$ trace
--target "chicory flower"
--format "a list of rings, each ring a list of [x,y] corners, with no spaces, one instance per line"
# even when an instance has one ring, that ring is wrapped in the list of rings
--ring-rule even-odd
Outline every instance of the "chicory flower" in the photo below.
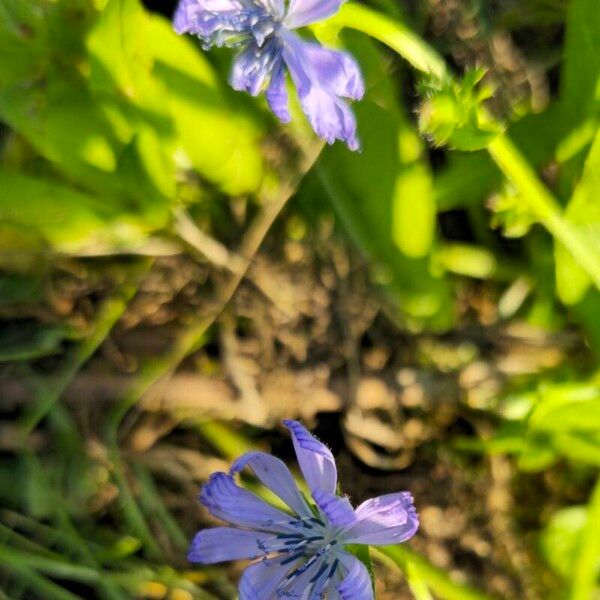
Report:
[[[220,472],[213,474],[201,491],[199,499],[212,515],[226,522],[228,526],[201,530],[193,539],[188,556],[190,561],[205,564],[241,559],[259,559],[245,569],[239,585],[239,600],[279,600],[285,598],[308,600],[373,600],[373,592],[369,574],[364,564],[344,547],[349,544],[385,545],[402,542],[413,536],[418,528],[419,523],[410,492],[393,493],[370,499],[354,509],[347,497],[337,495],[337,470],[332,453],[298,422],[289,420],[283,423],[290,430],[300,468],[311,492],[312,503],[300,492],[289,470],[281,460],[264,452],[249,452],[235,461],[228,473]],[[277,508],[236,484],[234,477],[246,467],[288,507],[289,511]]]
[[[180,0],[174,19],[174,27],[177,32],[195,34],[202,40],[205,48],[225,46],[239,48],[240,52],[234,62],[230,82],[234,89],[247,92],[254,96],[266,89],[266,99],[273,113],[284,123],[290,122],[285,78],[287,69],[297,90],[301,105],[317,135],[331,144],[337,139],[345,141],[352,151],[359,148],[354,115],[344,98],[360,100],[364,93],[363,77],[355,60],[347,53],[325,48],[318,44],[304,40],[293,30],[329,17],[338,11],[342,0],[290,0],[286,7],[286,0]]]

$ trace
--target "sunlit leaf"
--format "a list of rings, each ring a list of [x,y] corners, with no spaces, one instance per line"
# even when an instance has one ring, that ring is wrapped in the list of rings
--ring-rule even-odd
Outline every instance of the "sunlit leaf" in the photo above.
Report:
[[[583,175],[575,190],[566,210],[565,215],[569,223],[574,229],[577,235],[600,264],[600,197],[598,193],[600,186],[600,133],[598,133],[586,161]],[[574,304],[581,300],[591,283],[591,279],[568,251],[561,244],[556,245],[557,290],[562,300],[568,304]]]

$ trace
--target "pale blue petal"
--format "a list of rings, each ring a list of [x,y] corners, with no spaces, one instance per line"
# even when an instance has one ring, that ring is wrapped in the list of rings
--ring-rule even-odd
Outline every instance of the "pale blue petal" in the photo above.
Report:
[[[318,44],[305,42],[302,49],[316,76],[320,85],[325,89],[336,95],[358,100],[362,99],[365,91],[363,78],[359,67],[354,58],[347,53],[326,48]]]
[[[248,27],[249,12],[239,0],[181,0],[174,15],[174,28],[177,33],[191,33],[200,37],[206,42],[211,42],[213,37],[219,32],[224,30],[239,32],[245,31]]]
[[[285,68],[283,60],[280,60],[279,64],[274,67],[270,84],[266,92],[266,99],[272,111],[279,119],[283,123],[288,123],[291,119],[288,106],[288,96],[285,81]]]
[[[280,60],[278,51],[275,42],[271,40],[261,47],[255,44],[251,44],[240,54],[235,59],[230,79],[230,83],[233,88],[238,91],[245,91],[254,96],[258,95],[262,91],[266,84],[275,64]]]
[[[310,517],[312,514],[306,502],[302,497],[294,480],[287,466],[279,459],[265,452],[254,451],[243,455],[234,462],[230,470],[231,476],[241,471],[248,466],[263,484],[272,491],[292,509],[299,515],[305,517]]]
[[[304,41],[295,34],[284,31],[281,35],[283,42],[283,56],[298,91],[298,95],[303,109],[317,135],[331,144],[337,139],[344,141],[351,150],[357,150],[359,146],[356,130],[356,121],[350,107],[335,93],[339,91],[357,93],[361,90],[356,78],[344,81],[343,71],[338,71],[334,78],[329,72],[319,73],[319,64],[312,65],[311,58],[315,54],[314,45]],[[324,61],[330,68],[332,61],[325,59]],[[347,65],[347,60],[341,63]]]
[[[419,526],[419,519],[413,503],[412,495],[408,492],[399,492],[378,497],[368,500],[359,506],[355,511],[356,523],[348,527],[340,534],[340,538],[346,543],[381,545],[396,544],[407,540],[415,534]]]
[[[290,568],[294,568],[298,565],[298,561],[291,563],[286,563],[284,559],[277,558],[259,561],[245,569],[239,584],[239,600],[270,600],[275,597],[275,591],[280,583],[286,576]]]
[[[312,492],[319,490],[325,492],[334,493],[337,485],[337,471],[334,458],[330,450],[320,442],[299,422],[287,419],[283,424],[290,430],[299,465],[304,477]]]
[[[217,527],[203,530],[196,534],[191,544],[188,554],[188,561],[196,563],[209,564],[244,559],[252,559],[264,556],[280,544],[276,534],[225,527]]]
[[[341,583],[337,586],[337,590],[342,600],[374,600],[374,594],[370,577],[367,569],[363,563],[353,555],[345,552],[339,555],[346,572],[345,576]]]
[[[318,507],[326,516],[330,524],[339,527],[347,527],[356,521],[355,512],[348,498],[338,496],[319,490],[315,490],[312,495]]]
[[[282,598],[306,599],[311,598],[311,593],[322,574],[331,566],[333,560],[329,557],[316,554],[311,557],[306,559],[298,565],[296,569],[292,570],[277,588],[277,599]]]
[[[232,477],[225,473],[218,473],[212,475],[207,483],[202,487],[199,500],[215,517],[237,526],[268,531],[281,532],[287,532],[296,530],[290,523],[294,517],[268,504],[250,492],[236,485]]]
[[[285,0],[262,0],[269,13],[278,20],[280,20],[284,17],[285,9]]]
[[[338,12],[343,0],[291,0],[287,14],[284,20],[284,25],[289,29],[293,29],[305,26],[327,18]]]

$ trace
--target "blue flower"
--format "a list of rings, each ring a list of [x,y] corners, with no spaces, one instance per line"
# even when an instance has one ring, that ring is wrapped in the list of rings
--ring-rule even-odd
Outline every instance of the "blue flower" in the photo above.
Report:
[[[179,33],[193,33],[203,41],[205,48],[216,46],[238,47],[240,51],[234,63],[230,79],[233,88],[257,96],[265,87],[267,101],[274,114],[284,123],[290,121],[285,76],[287,68],[296,87],[302,107],[316,133],[330,144],[337,139],[345,141],[350,149],[355,150],[359,148],[355,118],[349,106],[342,98],[361,99],[364,93],[364,84],[358,64],[349,54],[325,48],[318,44],[305,41],[292,30],[329,17],[338,11],[342,0],[291,0],[286,9],[285,0],[180,0],[174,19],[175,30]]]
[[[212,515],[231,525],[199,531],[192,542],[188,557],[190,561],[205,564],[241,559],[259,559],[245,569],[239,585],[239,600],[275,600],[286,598],[309,600],[373,600],[373,592],[368,572],[363,563],[344,548],[348,544],[386,545],[402,542],[413,536],[418,528],[419,523],[410,492],[393,493],[367,500],[354,510],[347,498],[336,495],[337,469],[331,452],[296,421],[284,421],[284,425],[290,430],[301,471],[311,492],[313,505],[301,494],[285,464],[275,457],[263,452],[249,452],[235,461],[228,473],[219,472],[212,475],[200,494],[200,501]],[[234,476],[246,467],[289,508],[289,512],[274,507],[235,483]]]

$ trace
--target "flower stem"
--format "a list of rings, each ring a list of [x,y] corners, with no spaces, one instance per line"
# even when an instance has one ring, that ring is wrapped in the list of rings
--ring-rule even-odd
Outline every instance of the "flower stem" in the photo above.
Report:
[[[515,185],[529,209],[554,237],[565,246],[597,286],[600,290],[600,264],[576,231],[565,218],[561,207],[537,176],[535,172],[526,159],[506,134],[501,134],[489,143],[487,149],[491,156],[505,176]]]
[[[445,61],[435,50],[405,24],[397,20],[382,14],[361,4],[350,2],[343,5],[341,9],[327,24],[354,29],[362,32],[382,42],[394,50],[418,70],[442,80],[448,73]]]

